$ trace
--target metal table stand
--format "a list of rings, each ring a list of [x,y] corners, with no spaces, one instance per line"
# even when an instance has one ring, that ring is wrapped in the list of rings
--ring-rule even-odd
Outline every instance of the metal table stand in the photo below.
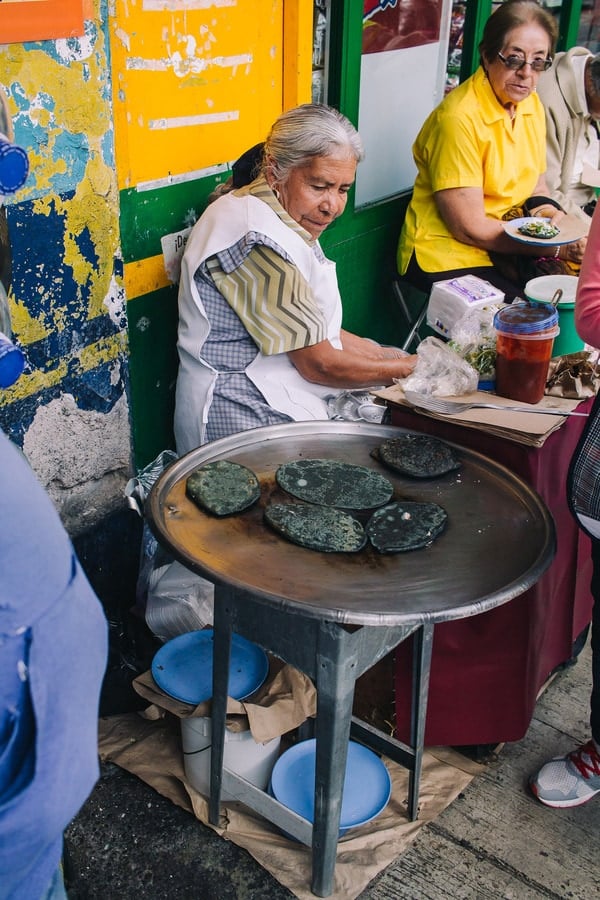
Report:
[[[502,466],[466,448],[457,448],[461,468],[439,479],[411,479],[383,468],[373,455],[382,441],[406,430],[363,422],[296,422],[254,429],[203,446],[174,462],[157,480],[148,499],[149,520],[158,539],[184,564],[215,584],[211,787],[209,809],[210,823],[218,824],[221,788],[312,849],[313,861],[312,892],[323,897],[332,892],[349,736],[409,769],[408,817],[416,819],[434,624],[479,614],[517,597],[535,583],[550,564],[555,551],[554,525],[545,505],[527,484]],[[317,690],[315,798],[313,824],[223,767],[225,720],[231,636],[234,630],[310,676]],[[392,483],[395,497],[440,503],[449,516],[445,532],[431,545],[417,553],[383,554],[368,546],[357,554],[316,553],[283,540],[264,523],[264,508],[270,502],[286,502],[276,478],[278,467],[289,460],[324,457],[379,469]],[[402,743],[351,716],[356,679],[412,634],[415,638],[410,745]],[[199,465],[220,459],[238,462],[256,473],[261,485],[261,500],[240,515],[218,518],[202,512],[186,495],[186,479]]]
[[[394,627],[366,626],[353,628],[269,606],[246,592],[216,585],[215,599],[211,779],[209,822],[218,825],[221,788],[303,843],[312,846],[312,892],[324,898],[332,894],[349,736],[407,768],[409,772],[408,815],[411,820],[417,819],[420,778],[433,631],[432,624],[408,624]],[[223,768],[228,676],[232,632],[243,635],[305,673],[314,681],[317,692],[315,800],[314,825],[234,773]],[[411,634],[415,635],[413,671],[411,745],[406,745],[352,716],[355,681],[364,673]]]

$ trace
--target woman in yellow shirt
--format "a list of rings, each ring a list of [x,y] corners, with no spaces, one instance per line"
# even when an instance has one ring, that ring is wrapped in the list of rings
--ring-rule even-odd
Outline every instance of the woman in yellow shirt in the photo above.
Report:
[[[525,264],[539,255],[539,248],[514,241],[505,232],[501,220],[518,206],[528,215],[547,216],[556,225],[565,213],[549,197],[544,175],[546,167],[545,114],[535,90],[540,71],[550,68],[558,30],[554,18],[534,0],[506,0],[487,21],[479,48],[481,64],[476,73],[449,93],[426,120],[412,148],[418,172],[400,238],[398,250],[398,271],[426,292],[435,281],[469,273],[479,275],[505,292],[507,300],[512,300],[534,271]],[[585,240],[550,250],[563,260],[580,261]]]

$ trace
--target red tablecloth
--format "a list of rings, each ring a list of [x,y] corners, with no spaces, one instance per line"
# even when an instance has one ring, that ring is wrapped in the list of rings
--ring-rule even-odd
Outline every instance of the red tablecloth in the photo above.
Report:
[[[540,448],[532,448],[468,428],[428,418],[398,405],[391,405],[392,424],[433,435],[475,450],[501,463],[520,476],[542,496],[555,520],[557,536],[557,554],[549,569],[532,589],[509,603],[475,617],[436,625],[434,639],[425,744],[458,746],[520,740],[527,731],[539,691],[551,672],[571,657],[573,641],[591,621],[592,598],[590,591],[591,570],[590,541],[577,527],[566,502],[566,476],[571,456],[587,419],[570,417]],[[395,696],[398,738],[408,739],[409,719],[410,648],[408,641],[397,650]],[[592,398],[577,408],[582,411],[591,408]]]

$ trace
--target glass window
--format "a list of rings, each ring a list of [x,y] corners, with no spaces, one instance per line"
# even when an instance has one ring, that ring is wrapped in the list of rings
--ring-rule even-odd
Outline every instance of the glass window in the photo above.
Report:
[[[313,45],[312,68],[312,103],[325,103],[327,99],[327,81],[328,59],[330,0],[314,0],[313,9]]]
[[[577,45],[586,47],[594,53],[600,52],[600,0],[583,0],[577,40]]]
[[[459,0],[453,0],[452,6],[450,27],[448,49],[448,58],[446,74],[445,93],[448,93],[451,89],[459,84],[461,67],[463,42],[464,36],[464,27],[466,8],[466,3]]]
[[[416,170],[412,154],[412,144],[427,115],[442,100],[445,82],[451,0],[363,0],[363,20],[358,129],[364,142],[366,155],[357,172],[355,201],[357,206],[373,203],[412,189]]]

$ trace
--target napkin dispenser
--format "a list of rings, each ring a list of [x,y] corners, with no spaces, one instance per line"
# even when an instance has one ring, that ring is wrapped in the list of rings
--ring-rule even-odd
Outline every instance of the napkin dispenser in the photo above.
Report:
[[[505,294],[485,280],[473,275],[464,275],[456,278],[435,282],[432,288],[428,304],[427,317],[427,325],[439,334],[447,338],[451,336],[452,329],[462,316],[470,310],[503,303]]]

